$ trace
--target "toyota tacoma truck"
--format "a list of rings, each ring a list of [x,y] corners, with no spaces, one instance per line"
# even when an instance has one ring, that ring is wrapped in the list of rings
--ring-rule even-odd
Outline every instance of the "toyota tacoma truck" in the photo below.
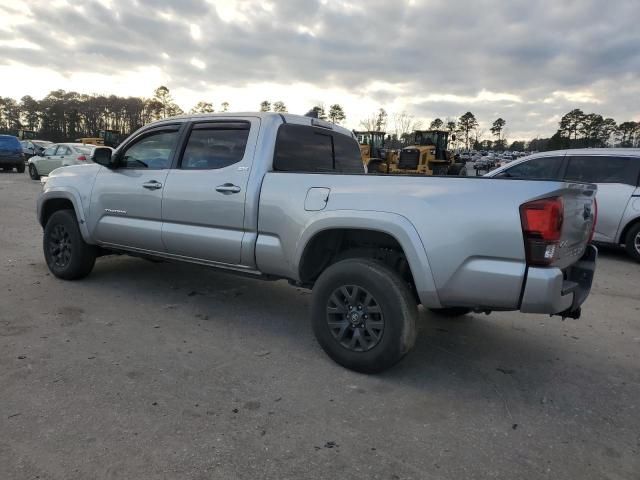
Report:
[[[598,252],[590,243],[596,216],[595,185],[577,182],[509,180],[485,178],[365,174],[357,141],[351,131],[321,120],[288,114],[266,113],[231,114],[223,113],[170,118],[147,125],[130,136],[115,150],[95,148],[91,164],[58,168],[47,178],[37,204],[37,217],[44,230],[43,245],[47,266],[57,278],[75,280],[91,273],[97,256],[124,253],[148,258],[188,262],[265,279],[283,279],[312,291],[310,313],[312,328],[320,345],[335,362],[361,372],[379,372],[400,360],[414,345],[419,305],[443,315],[462,315],[470,312],[517,311],[577,318],[591,287]]]

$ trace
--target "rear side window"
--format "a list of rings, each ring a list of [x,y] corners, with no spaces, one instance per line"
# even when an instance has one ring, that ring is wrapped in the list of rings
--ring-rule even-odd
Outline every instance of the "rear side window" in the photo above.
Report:
[[[335,164],[335,170],[344,173],[363,173],[364,169],[360,149],[358,144],[353,138],[340,134],[335,134],[333,137],[334,142]]]
[[[67,155],[71,154],[71,150],[69,147],[61,145],[62,146],[58,146],[58,148],[56,152],[56,155],[61,155],[59,156]]]
[[[594,183],[620,183],[632,185],[637,185],[640,166],[640,159],[631,157],[589,156],[573,156],[569,158],[565,175],[565,179],[570,180]]]
[[[280,126],[277,137],[274,158],[274,170],[281,171],[306,172],[329,172],[364,173],[364,168],[360,156],[359,147],[355,140],[345,135],[329,131],[325,129],[300,125],[285,124]]]
[[[505,170],[496,176],[502,178],[529,179],[557,179],[562,162],[562,157],[541,157],[523,162]]]
[[[250,123],[241,122],[237,123],[204,124],[195,125],[190,134],[181,162],[181,169],[218,169],[226,167],[241,161],[244,156],[250,127]]]

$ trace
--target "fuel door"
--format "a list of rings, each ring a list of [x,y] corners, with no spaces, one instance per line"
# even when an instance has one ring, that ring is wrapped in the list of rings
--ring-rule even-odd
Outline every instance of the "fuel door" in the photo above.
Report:
[[[325,208],[329,198],[330,190],[329,188],[319,187],[313,187],[308,190],[304,205],[306,211],[319,211]]]

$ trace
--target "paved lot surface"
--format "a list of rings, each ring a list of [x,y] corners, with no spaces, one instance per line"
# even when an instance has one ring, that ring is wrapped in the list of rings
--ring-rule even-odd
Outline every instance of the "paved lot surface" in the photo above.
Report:
[[[640,266],[613,251],[602,253],[594,289],[580,321],[509,313],[468,315],[452,322],[421,312],[419,340],[414,352],[395,368],[378,376],[357,375],[332,363],[315,342],[307,318],[309,295],[282,282],[260,282],[190,266],[119,257],[100,258],[91,277],[79,282],[64,282],[50,277],[41,254],[41,230],[34,218],[34,203],[40,187],[25,175],[0,173],[0,479],[300,479],[305,478],[400,479],[537,478],[552,479],[640,479]]]

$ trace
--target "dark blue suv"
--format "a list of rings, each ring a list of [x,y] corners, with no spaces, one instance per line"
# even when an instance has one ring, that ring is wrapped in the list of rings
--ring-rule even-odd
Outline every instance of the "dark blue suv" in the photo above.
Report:
[[[0,135],[0,167],[4,170],[10,170],[14,168],[20,173],[25,172],[25,160],[21,145],[17,137],[8,135]]]

